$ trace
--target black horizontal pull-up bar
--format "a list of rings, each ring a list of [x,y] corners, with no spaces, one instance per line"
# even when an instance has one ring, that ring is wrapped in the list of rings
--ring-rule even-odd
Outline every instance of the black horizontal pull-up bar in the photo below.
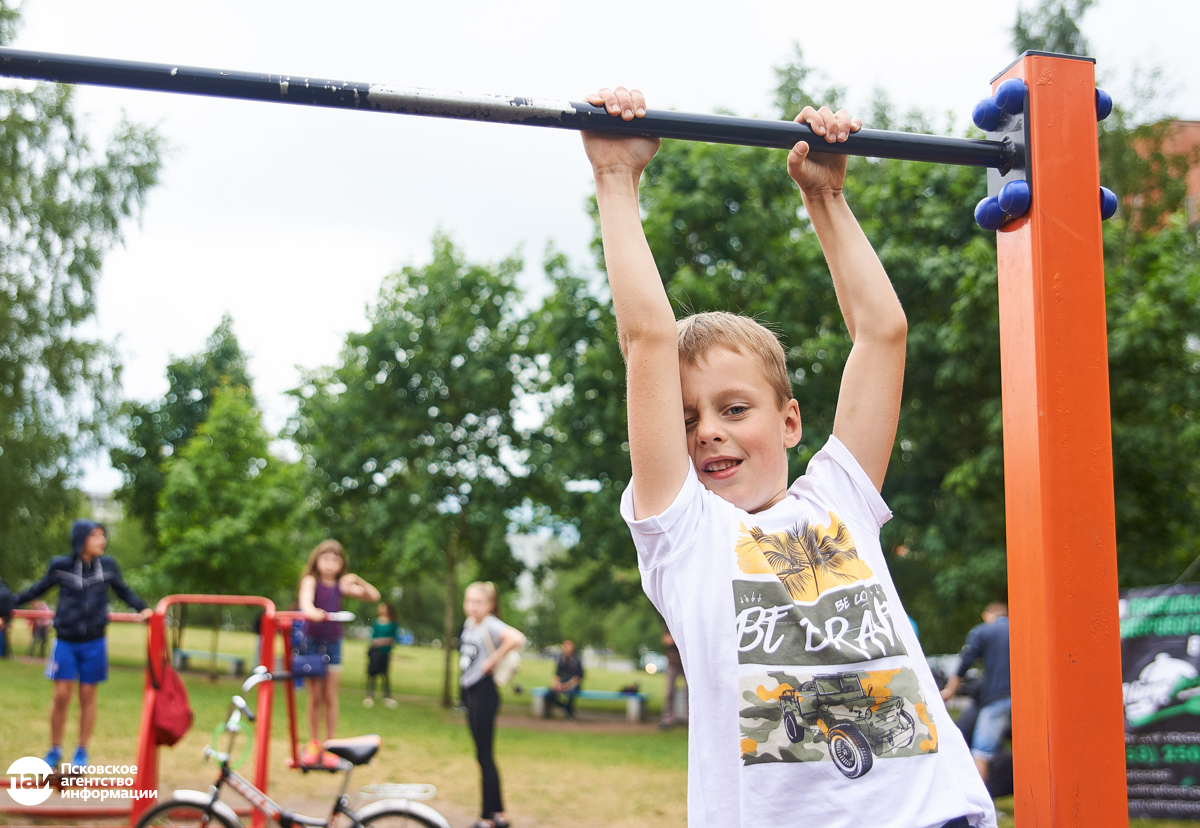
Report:
[[[0,76],[74,84],[83,84],[338,108],[374,110],[404,114],[519,124],[615,134],[626,134],[785,149],[805,139],[813,151],[862,156],[997,168],[1006,172],[1018,160],[1011,142],[862,129],[844,142],[828,143],[805,126],[791,122],[649,110],[645,117],[626,122],[591,104],[547,99],[480,94],[320,79],[299,76],[253,73],[45,53],[0,48]]]

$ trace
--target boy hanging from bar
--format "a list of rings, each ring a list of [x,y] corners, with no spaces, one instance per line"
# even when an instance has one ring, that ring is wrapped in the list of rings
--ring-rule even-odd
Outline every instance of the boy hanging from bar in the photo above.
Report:
[[[992,828],[996,814],[960,733],[949,717],[886,567],[878,532],[891,515],[880,494],[898,423],[907,333],[906,316],[881,264],[842,194],[846,156],[814,153],[801,141],[789,153],[787,164],[823,249],[853,346],[843,373],[832,436],[789,488],[787,451],[801,440],[801,419],[778,338],[755,320],[723,312],[701,313],[676,321],[641,225],[638,194],[640,175],[659,147],[658,140],[583,133],[584,145],[595,176],[604,253],[626,368],[632,478],[621,507],[634,538],[645,591],[665,619],[682,655],[690,693],[688,814],[691,828],[803,825],[885,828]],[[827,142],[844,141],[862,125],[846,113],[808,107],[797,118]],[[626,121],[646,114],[641,92],[604,88],[587,99]]]

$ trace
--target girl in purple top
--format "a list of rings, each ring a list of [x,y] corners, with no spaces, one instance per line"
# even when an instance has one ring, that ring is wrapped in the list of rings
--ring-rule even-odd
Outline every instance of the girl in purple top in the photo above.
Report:
[[[336,767],[338,760],[332,754],[323,754],[319,723],[324,719],[327,739],[334,739],[338,716],[338,680],[342,667],[341,646],[342,622],[327,620],[328,613],[340,611],[343,596],[371,602],[378,602],[381,596],[377,589],[356,575],[347,572],[346,553],[339,542],[330,539],[321,543],[311,552],[300,579],[299,592],[300,609],[305,618],[305,652],[323,652],[328,659],[326,676],[308,679],[308,712],[310,739],[301,756],[301,763],[307,767],[325,763]]]

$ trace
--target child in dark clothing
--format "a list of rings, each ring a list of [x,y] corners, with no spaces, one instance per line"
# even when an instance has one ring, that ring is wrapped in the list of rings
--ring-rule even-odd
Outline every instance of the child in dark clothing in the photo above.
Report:
[[[46,676],[55,682],[50,722],[52,746],[44,761],[56,769],[62,760],[62,737],[74,685],[78,682],[81,712],[79,741],[71,763],[80,766],[88,765],[87,744],[96,720],[98,683],[107,681],[107,655],[105,633],[108,620],[108,592],[110,588],[145,619],[153,612],[124,582],[116,561],[104,555],[108,540],[105,527],[85,519],[75,521],[71,536],[73,555],[53,558],[42,579],[16,596],[15,603],[20,605],[37,598],[56,585],[60,589],[54,622],[57,638],[51,656],[47,661]]]
[[[391,694],[389,674],[391,649],[395,642],[398,628],[394,620],[395,616],[387,602],[380,602],[378,606],[378,617],[372,628],[371,641],[368,653],[368,673],[364,706],[371,708],[374,704],[374,694],[376,678],[381,678],[384,705],[388,707],[396,707],[397,703]]]

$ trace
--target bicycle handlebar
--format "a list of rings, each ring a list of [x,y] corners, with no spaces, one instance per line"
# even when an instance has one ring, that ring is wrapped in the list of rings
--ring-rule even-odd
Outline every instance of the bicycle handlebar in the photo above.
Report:
[[[247,693],[259,684],[268,681],[285,681],[293,678],[293,674],[286,671],[269,672],[264,665],[259,665],[254,668],[251,676],[242,684],[242,692]]]
[[[255,716],[253,712],[249,707],[244,699],[239,695],[234,695],[232,698],[232,702],[235,708],[241,711],[250,722],[255,722]]]

